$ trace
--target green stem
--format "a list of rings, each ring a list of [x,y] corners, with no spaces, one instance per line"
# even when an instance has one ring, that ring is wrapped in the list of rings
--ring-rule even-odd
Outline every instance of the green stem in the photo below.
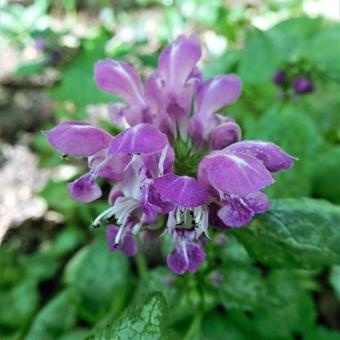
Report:
[[[199,311],[195,316],[192,321],[188,330],[183,339],[184,340],[191,340],[195,338],[199,333],[199,332],[201,325],[203,315],[202,311]]]
[[[138,272],[139,275],[141,279],[145,279],[147,275],[148,272],[147,265],[145,258],[145,257],[142,251],[139,251],[136,256],[135,259]]]

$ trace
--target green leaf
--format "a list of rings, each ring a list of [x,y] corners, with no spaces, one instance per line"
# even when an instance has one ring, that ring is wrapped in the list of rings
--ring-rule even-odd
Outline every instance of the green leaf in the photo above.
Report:
[[[25,339],[30,340],[42,339],[47,340],[53,340],[58,339],[75,326],[77,318],[77,310],[79,302],[79,297],[76,291],[72,289],[67,289],[59,294],[44,306],[37,315]]]
[[[305,333],[303,339],[306,340],[339,340],[340,338],[340,332],[335,330],[331,330],[321,326],[312,329]]]
[[[25,274],[24,268],[22,268],[19,257],[14,250],[9,247],[4,245],[0,247],[0,261],[1,265],[0,278],[0,286],[2,290],[6,289],[10,287],[20,280]]]
[[[45,67],[45,65],[43,61],[37,61],[35,62],[24,64],[19,65],[15,71],[15,75],[18,76],[30,76],[40,74],[42,73]]]
[[[308,40],[308,52],[313,60],[318,63],[318,66],[327,72],[329,72],[331,77],[339,77],[340,68],[339,57],[339,51],[338,46],[339,42],[340,26],[338,23],[333,23],[330,27],[326,27],[318,31],[311,40]]]
[[[316,312],[313,300],[308,292],[303,288],[296,278],[293,272],[288,270],[276,270],[269,274],[268,281],[271,283],[272,289],[270,293],[280,296],[282,302],[277,306],[270,306],[262,307],[254,311],[254,315],[252,321],[258,333],[263,336],[260,338],[271,339],[294,339],[296,334],[302,334],[314,326],[316,318]]]
[[[71,331],[62,336],[59,340],[83,340],[88,339],[88,337],[92,334],[90,330],[82,328],[80,329],[76,328],[78,329],[74,329]]]
[[[253,332],[248,334],[245,330],[240,327],[231,320],[227,316],[220,313],[214,312],[204,316],[203,321],[200,340],[225,340],[226,338],[229,340],[244,340],[249,338],[256,339]]]
[[[254,220],[251,225],[245,228],[233,231],[234,233],[245,246],[252,257],[257,260],[263,263],[271,266],[305,268],[316,268],[340,263],[340,254],[339,250],[340,238],[340,207],[331,204],[325,201],[305,198],[307,199],[285,199],[275,200],[271,202],[271,207],[267,213],[259,215]]]
[[[167,267],[159,267],[150,271],[149,271],[147,276],[139,282],[135,297],[135,304],[141,304],[144,302],[146,294],[152,294],[156,292],[159,292],[163,294],[166,300],[168,306],[171,311],[169,318],[171,324],[181,321],[190,319],[193,314],[192,304],[189,300],[188,294],[186,294],[185,287],[180,287],[180,281],[181,279],[172,274]]]
[[[60,213],[64,216],[68,216],[72,215],[72,214],[79,204],[70,198],[68,193],[67,188],[64,182],[59,182],[49,181],[40,194],[47,202],[49,206],[49,208],[55,211]]]
[[[85,241],[85,234],[78,228],[71,226],[69,226],[61,231],[56,238],[53,244],[53,252],[58,256],[63,256],[75,249]]]
[[[66,266],[64,281],[68,284],[77,289],[81,297],[80,307],[80,311],[83,317],[90,322],[95,322],[106,314],[116,301],[120,301],[125,296],[128,286],[128,260],[122,253],[113,253],[108,250],[107,243],[104,237],[101,234],[94,242],[78,251]]]
[[[266,275],[265,279],[270,289],[268,294],[277,297],[281,302],[275,305],[269,304],[260,305],[247,314],[243,311],[235,309],[228,310],[223,323],[231,334],[232,338],[239,339],[274,339],[291,340],[295,339],[297,335],[301,335],[315,327],[316,315],[315,306],[311,297],[301,281],[301,271],[283,269],[285,270],[272,270]],[[213,330],[224,327],[216,325],[211,329]],[[220,336],[216,336],[216,339],[223,339],[221,330]],[[222,323],[221,313],[219,314]]]
[[[279,294],[274,294],[273,289],[261,270],[253,261],[242,244],[233,236],[229,234],[228,241],[218,252],[221,262],[221,264],[216,268],[216,272],[222,275],[223,280],[216,291],[218,298],[217,300],[222,303],[224,307],[228,310],[234,309],[251,311],[262,306],[266,306],[277,305],[282,302]]]
[[[204,78],[207,79],[214,76],[221,74],[228,73],[236,71],[236,68],[241,55],[240,51],[234,50],[228,50],[228,52],[224,54],[220,57],[216,57],[211,60],[207,65],[206,64],[203,71],[204,73]]]
[[[340,203],[340,186],[334,185],[338,180],[340,176],[340,169],[339,165],[340,153],[340,147],[333,147],[319,154],[315,162],[313,180],[313,192],[315,196],[327,199],[335,203]]]
[[[58,260],[56,256],[47,250],[41,250],[36,252],[29,256],[23,259],[22,264],[28,276],[36,278],[38,280],[44,280],[51,279],[56,273],[60,265],[60,260]]]
[[[268,36],[272,42],[276,57],[283,62],[300,55],[305,55],[310,52],[310,42],[317,32],[318,33],[322,26],[322,20],[318,19],[313,19],[305,17],[300,18],[294,18],[283,21],[279,23],[267,32]]]
[[[339,301],[340,301],[340,267],[338,264],[337,266],[333,266],[331,269],[330,278],[329,276],[329,281],[334,290],[335,293]]]
[[[231,262],[242,263],[247,264],[251,262],[251,259],[248,254],[246,249],[245,248],[234,236],[231,235],[227,237],[226,245],[220,246],[221,253],[220,251],[220,253],[222,257],[222,260],[227,263]]]
[[[12,328],[22,326],[27,322],[35,311],[38,306],[39,298],[37,287],[37,282],[33,279],[27,279],[19,283],[10,290],[2,291],[0,295],[0,324],[5,325]]]
[[[258,30],[255,30],[249,34],[246,40],[245,48],[241,55],[240,65],[238,73],[243,81],[248,85],[257,85],[265,83],[271,80],[273,73],[275,70],[275,64],[273,60],[273,49],[271,40],[268,38],[267,34]]]
[[[265,284],[258,269],[250,265],[246,265],[241,263],[226,263],[219,270],[223,277],[223,283],[218,289],[219,301],[228,309],[232,309],[251,310],[263,302],[267,293]]]
[[[114,97],[107,94],[98,89],[93,78],[93,72],[95,63],[101,59],[105,59],[106,55],[104,50],[106,41],[110,38],[105,34],[103,33],[92,40],[88,40],[81,48],[75,59],[63,70],[63,77],[61,82],[49,91],[50,95],[54,101],[61,103],[70,102],[75,104],[76,112],[80,118],[85,118],[85,114],[84,110],[86,105],[91,104],[103,103],[112,101]]]
[[[165,299],[161,293],[155,293],[146,298],[143,304],[136,308],[131,308],[124,312],[120,318],[115,321],[112,325],[102,330],[98,331],[94,338],[96,340],[110,340],[108,339],[117,340],[133,340],[137,339],[141,340],[162,339],[169,339],[168,320],[168,311]]]

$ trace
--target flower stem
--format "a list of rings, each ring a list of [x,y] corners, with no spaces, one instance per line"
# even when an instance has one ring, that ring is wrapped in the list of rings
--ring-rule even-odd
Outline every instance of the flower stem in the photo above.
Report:
[[[199,333],[199,332],[201,325],[203,315],[202,311],[199,311],[195,316],[192,321],[189,328],[184,337],[183,340],[190,340],[194,338],[196,338]]]
[[[136,264],[138,273],[141,279],[145,279],[147,275],[148,270],[147,268],[147,264],[145,258],[145,257],[142,251],[139,251],[136,256],[135,259]]]

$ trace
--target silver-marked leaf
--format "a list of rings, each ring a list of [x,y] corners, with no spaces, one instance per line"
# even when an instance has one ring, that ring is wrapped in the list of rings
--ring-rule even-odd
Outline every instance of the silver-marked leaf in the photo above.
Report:
[[[144,303],[135,309],[130,309],[123,313],[122,316],[111,325],[100,331],[94,336],[94,340],[145,340],[170,339],[170,334],[168,330],[168,320],[167,318],[168,312],[165,299],[160,293],[156,293],[147,297]]]

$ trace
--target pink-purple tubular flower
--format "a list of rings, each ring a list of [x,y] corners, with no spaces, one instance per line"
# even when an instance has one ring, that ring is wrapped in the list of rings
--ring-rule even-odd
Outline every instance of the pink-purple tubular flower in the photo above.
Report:
[[[208,237],[209,223],[227,228],[246,226],[256,213],[264,213],[270,204],[262,189],[274,183],[273,172],[291,168],[295,159],[273,143],[261,141],[241,141],[241,129],[232,117],[221,114],[222,109],[237,100],[241,93],[241,80],[234,74],[218,76],[203,82],[197,63],[201,56],[201,47],[196,37],[180,36],[163,50],[159,59],[158,68],[143,82],[134,68],[126,63],[109,59],[96,63],[94,77],[99,88],[120,97],[124,103],[113,103],[108,106],[111,120],[120,126],[129,126],[114,138],[103,130],[86,122],[63,122],[45,134],[50,144],[63,154],[88,159],[89,171],[68,185],[70,196],[80,202],[91,202],[101,197],[102,192],[96,181],[99,176],[112,183],[113,187],[109,195],[109,208],[101,213],[92,224],[95,228],[102,223],[114,220],[107,228],[108,247],[112,251],[120,251],[129,256],[133,256],[138,252],[137,236],[140,232],[144,235],[141,239],[147,239],[148,234],[163,235],[165,231],[173,240],[173,249],[167,258],[168,267],[175,273],[196,272],[205,259],[204,245]],[[179,144],[191,147],[186,157],[196,153],[197,157],[205,150],[205,156],[200,159],[197,170],[197,179],[177,172],[176,163],[183,161],[173,148]],[[158,219],[164,214],[167,219]]]

